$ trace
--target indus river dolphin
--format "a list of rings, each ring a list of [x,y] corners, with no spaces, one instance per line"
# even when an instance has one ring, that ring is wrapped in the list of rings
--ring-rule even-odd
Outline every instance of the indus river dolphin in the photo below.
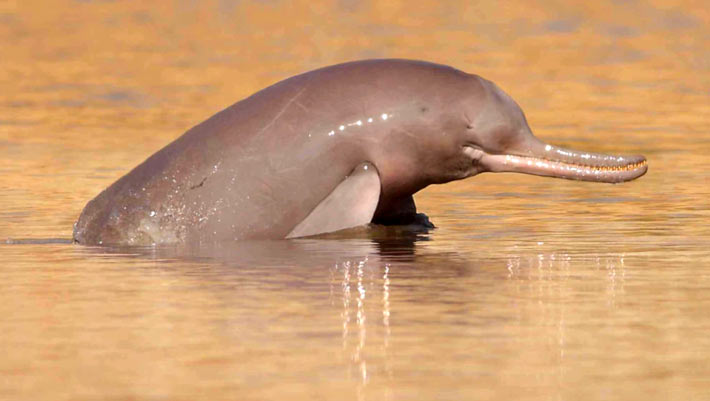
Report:
[[[491,81],[442,65],[410,60],[365,60],[322,68],[281,81],[238,102],[191,129],[111,185],[87,204],[74,228],[74,240],[82,244],[145,245],[196,242],[214,242],[253,239],[280,239],[313,235],[371,223],[406,224],[416,220],[416,209],[411,195],[429,185],[467,178],[483,172],[515,172],[578,180],[616,183],[636,179],[645,173],[648,165],[644,156],[617,156],[569,150],[547,144],[534,137],[519,106]]]

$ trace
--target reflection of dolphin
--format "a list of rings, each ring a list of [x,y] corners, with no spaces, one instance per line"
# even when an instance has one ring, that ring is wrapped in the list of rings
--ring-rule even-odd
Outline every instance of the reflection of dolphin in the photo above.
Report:
[[[288,266],[300,268],[308,266],[324,266],[328,267],[346,260],[368,258],[384,262],[413,262],[416,257],[416,242],[427,239],[405,232],[397,232],[398,237],[393,237],[394,233],[381,234],[386,229],[375,228],[359,232],[347,231],[337,237],[333,236],[313,238],[300,238],[289,241],[277,240],[247,240],[228,243],[198,244],[186,244],[180,247],[168,246],[105,246],[98,248],[85,248],[89,254],[101,254],[165,260],[198,261],[215,261],[234,267],[260,269],[271,266]],[[451,255],[444,253],[440,257],[448,261]]]
[[[580,152],[547,145],[533,136],[517,103],[490,81],[444,66],[422,62],[399,60],[370,60],[332,66],[287,79],[261,91],[219,113],[184,134],[109,187],[87,205],[75,226],[74,239],[83,244],[149,244],[299,237],[353,227],[371,222],[406,223],[416,218],[412,194],[429,185],[465,178],[487,171],[498,172],[509,171],[589,181],[618,182],[634,179],[646,173],[646,160],[641,156],[613,156]]]

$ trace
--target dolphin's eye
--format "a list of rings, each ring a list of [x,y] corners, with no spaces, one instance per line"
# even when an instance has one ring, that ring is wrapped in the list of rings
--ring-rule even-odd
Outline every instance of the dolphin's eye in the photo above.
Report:
[[[465,120],[466,124],[466,128],[470,130],[471,129],[473,129],[473,125],[472,121],[469,117],[465,111],[463,114],[463,119]]]

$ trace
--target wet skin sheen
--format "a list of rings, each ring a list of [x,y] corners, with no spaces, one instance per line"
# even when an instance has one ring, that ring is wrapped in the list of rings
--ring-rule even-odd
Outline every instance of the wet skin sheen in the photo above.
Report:
[[[639,178],[648,169],[644,156],[613,156],[559,148],[542,142],[533,136],[522,112],[515,102],[492,82],[450,67],[425,62],[402,60],[366,60],[327,67],[284,80],[232,105],[193,128],[139,165],[88,203],[75,226],[74,239],[81,244],[157,244],[286,238],[300,231],[294,229],[305,220],[316,226],[320,220],[308,216],[318,208],[331,227],[344,228],[355,223],[337,221],[351,211],[337,202],[324,202],[336,192],[356,206],[360,193],[370,192],[360,200],[366,206],[354,216],[356,222],[408,223],[414,220],[416,211],[411,195],[427,186],[470,177],[482,172],[516,172],[579,180],[616,183]],[[362,168],[370,168],[356,191],[347,183]]]

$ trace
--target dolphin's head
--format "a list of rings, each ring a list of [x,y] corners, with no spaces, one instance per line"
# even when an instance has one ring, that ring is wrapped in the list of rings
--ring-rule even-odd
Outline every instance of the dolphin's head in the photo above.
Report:
[[[454,179],[468,177],[483,172],[515,172],[576,180],[616,183],[632,180],[642,176],[647,170],[647,163],[645,157],[639,155],[625,156],[601,154],[562,148],[544,143],[533,135],[522,111],[515,101],[493,83],[474,75],[469,75],[468,79],[474,95],[464,97],[450,117],[446,129],[452,138],[456,153],[449,162],[456,171]]]

